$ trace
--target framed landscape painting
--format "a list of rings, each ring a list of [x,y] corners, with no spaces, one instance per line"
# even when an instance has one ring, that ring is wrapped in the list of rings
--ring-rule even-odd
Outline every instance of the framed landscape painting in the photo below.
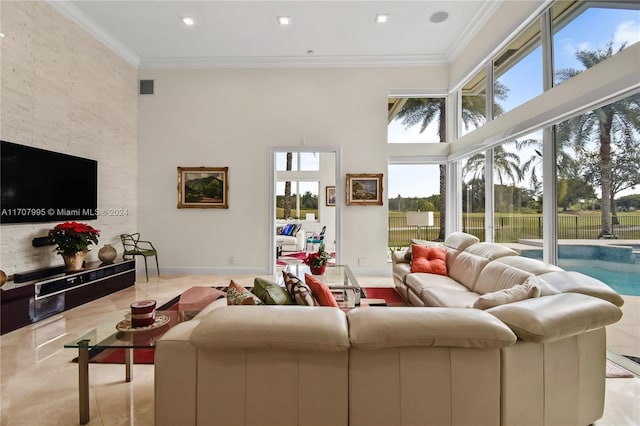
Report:
[[[326,189],[326,196],[325,198],[326,202],[326,206],[335,206],[336,204],[336,190],[335,186],[327,186]]]
[[[383,205],[382,196],[383,189],[382,184],[383,174],[347,174],[346,183],[347,205]]]
[[[229,186],[228,177],[228,167],[178,167],[178,208],[228,208],[228,190]]]

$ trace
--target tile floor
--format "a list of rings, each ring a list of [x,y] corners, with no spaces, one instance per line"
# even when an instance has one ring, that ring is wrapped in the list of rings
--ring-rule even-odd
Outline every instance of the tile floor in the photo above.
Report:
[[[135,286],[2,336],[0,340],[0,425],[13,426],[73,425],[78,423],[78,389],[77,364],[70,362],[77,353],[71,349],[64,349],[63,345],[80,333],[128,309],[131,301],[152,297],[161,304],[193,286],[220,286],[229,284],[230,276],[191,275],[166,275],[151,278],[147,284],[143,274]],[[124,365],[90,364],[90,425],[153,425],[153,365],[135,365],[133,371],[134,380],[130,383],[124,382]],[[604,417],[596,422],[596,426],[611,425],[640,425],[640,378],[627,379],[607,379]],[[609,329],[608,333],[610,342],[615,350],[634,351],[640,357],[640,298],[627,298],[624,319]],[[358,277],[362,286],[392,286],[391,277]],[[241,283],[250,284],[254,276],[232,276]]]

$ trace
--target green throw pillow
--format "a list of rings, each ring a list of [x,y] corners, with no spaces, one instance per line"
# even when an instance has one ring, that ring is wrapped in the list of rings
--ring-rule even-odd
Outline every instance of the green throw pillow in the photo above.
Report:
[[[251,292],[267,305],[290,305],[294,303],[288,291],[284,288],[271,281],[257,277],[254,281],[254,286]]]

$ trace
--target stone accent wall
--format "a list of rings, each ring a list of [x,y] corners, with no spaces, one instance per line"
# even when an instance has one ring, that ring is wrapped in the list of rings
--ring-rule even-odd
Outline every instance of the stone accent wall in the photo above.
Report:
[[[112,243],[120,255],[122,250],[118,234],[137,231],[137,149],[138,125],[137,70],[44,1],[2,1],[0,5],[1,32],[6,36],[0,39],[0,136],[3,140],[98,160],[98,207],[103,214],[95,221],[87,221],[90,225],[101,230],[100,242],[88,256],[87,260],[97,260],[97,250],[106,243]],[[55,254],[53,246],[34,248],[30,241],[35,237],[44,236],[57,222],[40,224],[2,225],[0,229],[1,246],[0,268],[8,274],[61,264],[61,257]],[[125,215],[110,215],[109,209],[117,209]]]

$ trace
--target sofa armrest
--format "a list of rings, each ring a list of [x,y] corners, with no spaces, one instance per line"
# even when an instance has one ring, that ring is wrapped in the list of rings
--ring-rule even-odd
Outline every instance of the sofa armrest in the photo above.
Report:
[[[495,316],[511,328],[518,338],[527,341],[542,343],[550,342],[601,328],[618,321],[622,316],[622,311],[613,304],[595,297],[574,293],[560,294],[528,299],[492,308],[486,311]]]
[[[562,293],[579,293],[599,298],[614,304],[619,307],[624,304],[624,300],[621,296],[605,283],[597,279],[575,271],[552,271],[539,276]]]
[[[350,341],[353,348],[372,350],[396,347],[452,347],[475,348],[501,348],[516,343],[516,335],[505,324],[483,311],[471,309],[448,308],[390,307],[385,309],[365,308],[357,308],[350,311],[347,315],[350,331]]]

